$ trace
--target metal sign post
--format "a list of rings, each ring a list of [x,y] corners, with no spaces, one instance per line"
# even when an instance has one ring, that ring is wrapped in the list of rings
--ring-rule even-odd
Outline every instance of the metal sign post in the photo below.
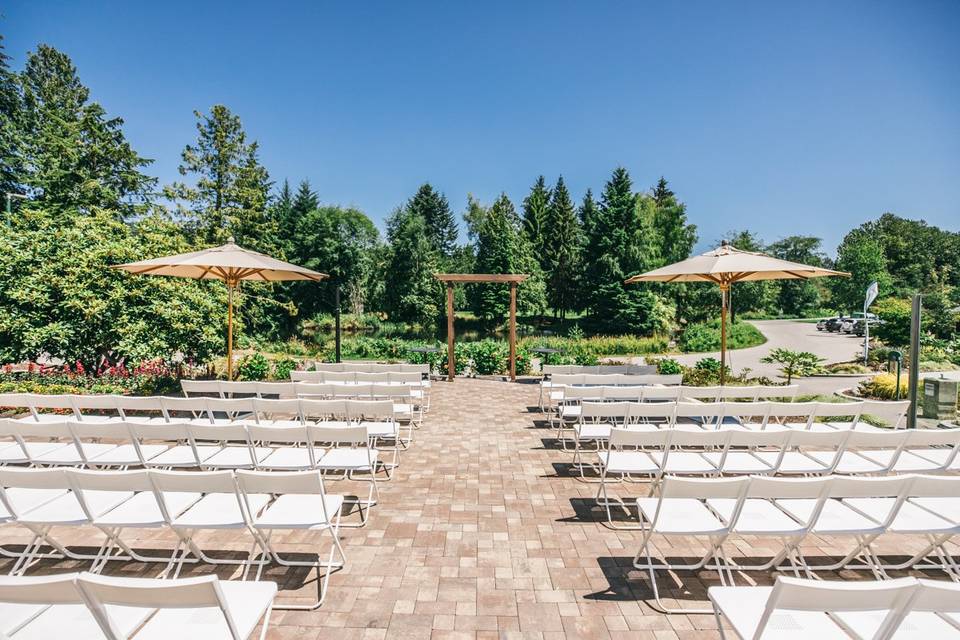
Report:
[[[908,415],[908,428],[916,428],[918,403],[920,340],[922,299],[920,293],[913,296],[910,337],[910,357],[908,391],[910,403],[910,409]]]
[[[878,294],[878,281],[873,281],[868,287],[866,291],[865,300],[863,310],[864,334],[864,365],[868,365],[869,349],[869,328],[870,324],[868,319],[867,312],[869,307],[876,298]]]

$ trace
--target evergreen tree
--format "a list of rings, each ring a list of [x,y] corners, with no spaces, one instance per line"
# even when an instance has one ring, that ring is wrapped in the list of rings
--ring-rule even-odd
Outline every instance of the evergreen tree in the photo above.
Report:
[[[548,214],[548,209],[550,205],[551,191],[547,188],[544,176],[540,174],[530,192],[523,202],[523,229],[541,266],[546,270],[544,227]]]
[[[659,250],[660,258],[663,264],[670,264],[689,258],[697,239],[696,226],[687,222],[686,206],[677,200],[674,193],[669,189],[667,181],[662,177],[654,188],[652,198],[655,205],[654,216],[654,222],[660,242]]]
[[[198,138],[196,144],[188,144],[182,153],[182,161],[178,169],[181,175],[193,177],[195,181],[193,185],[182,182],[175,183],[164,189],[167,197],[178,202],[179,213],[193,222],[201,241],[219,245],[232,235],[239,244],[268,253],[276,248],[276,223],[266,213],[270,185],[268,171],[259,163],[257,142],[248,142],[239,117],[222,105],[214,105],[208,115],[196,111]]]
[[[390,280],[383,293],[384,308],[394,321],[416,322],[428,325],[436,322],[443,314],[443,287],[432,275],[437,272],[442,258],[429,239],[427,224],[423,217],[406,206],[396,210],[387,222],[387,235],[389,246],[385,274]]]
[[[22,97],[16,74],[9,70],[9,57],[5,52],[2,35],[0,35],[0,197],[9,192],[19,193],[23,190],[21,185],[22,161],[22,148],[21,127]]]
[[[318,194],[312,190],[309,181],[305,179],[300,182],[296,195],[293,197],[292,210],[295,221],[299,221],[310,212],[318,208],[320,204]]]
[[[441,256],[448,258],[452,255],[457,243],[458,235],[457,223],[446,198],[443,194],[437,191],[428,183],[424,183],[407,203],[406,207],[410,213],[421,217],[426,225],[426,231],[429,240],[434,248]]]
[[[586,233],[596,216],[597,212],[597,204],[593,197],[592,190],[588,188],[585,194],[577,213],[581,226]]]
[[[131,148],[122,131],[123,119],[108,118],[101,105],[89,101],[89,91],[81,82],[70,58],[52,47],[41,45],[30,54],[19,78],[22,100],[22,110],[18,121],[20,133],[14,138],[19,148],[20,186],[49,211],[86,213],[95,207],[112,210],[124,216],[142,213],[156,181],[141,172],[150,163]]]
[[[825,284],[817,280],[783,280],[778,282],[777,307],[781,313],[793,316],[804,316],[818,310],[821,305],[821,289]],[[821,238],[806,236],[789,236],[769,245],[766,250],[772,256],[789,261],[816,266],[825,266],[826,257],[821,250]]]
[[[276,225],[279,243],[286,258],[290,258],[294,253],[296,242],[296,231],[297,219],[294,214],[293,205],[293,195],[288,180],[284,179],[281,189],[273,201],[272,210],[272,217]]]
[[[750,311],[766,312],[772,307],[777,295],[777,287],[775,282],[767,281],[750,281],[731,284],[729,296],[729,307],[731,323],[735,321],[738,314]],[[725,239],[735,248],[743,251],[762,252],[764,247],[762,239],[756,234],[748,230],[728,232]]]
[[[668,183],[662,175],[653,189],[652,197],[658,206],[663,206],[668,200],[673,199],[675,200],[675,193],[669,188]]]
[[[562,318],[566,318],[566,312],[574,308],[580,271],[581,247],[581,231],[572,200],[561,175],[553,189],[544,226],[544,237],[543,266],[548,287],[548,300],[555,313]]]

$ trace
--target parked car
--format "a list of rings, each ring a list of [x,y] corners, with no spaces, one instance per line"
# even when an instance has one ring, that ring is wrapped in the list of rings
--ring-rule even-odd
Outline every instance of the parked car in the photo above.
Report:
[[[852,332],[855,335],[863,337],[865,333],[865,327],[869,324],[871,330],[875,327],[883,323],[881,320],[869,318],[865,321],[861,317],[855,320]]]
[[[849,334],[853,332],[854,325],[857,321],[852,318],[845,318],[841,324],[839,330],[840,333]]]
[[[827,323],[829,319],[821,319],[816,323],[816,327],[818,331],[824,331],[826,327],[826,323]]]
[[[845,317],[839,317],[831,318],[826,321],[825,328],[828,332],[838,332],[840,329],[844,321],[850,319]]]

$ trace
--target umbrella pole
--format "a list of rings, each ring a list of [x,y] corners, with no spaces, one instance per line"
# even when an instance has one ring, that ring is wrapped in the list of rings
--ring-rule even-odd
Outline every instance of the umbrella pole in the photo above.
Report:
[[[721,386],[725,385],[726,343],[726,338],[727,300],[729,289],[729,284],[720,284],[722,301],[721,308],[721,358],[720,381]]]
[[[232,353],[233,341],[233,303],[234,285],[228,281],[227,285],[228,289],[228,317],[227,340],[227,368],[228,380],[233,381],[233,375]]]

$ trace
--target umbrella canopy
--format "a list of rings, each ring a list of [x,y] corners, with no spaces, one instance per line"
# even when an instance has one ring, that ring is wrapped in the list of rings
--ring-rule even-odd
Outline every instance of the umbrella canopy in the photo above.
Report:
[[[722,296],[721,319],[721,367],[720,380],[723,384],[725,376],[726,326],[727,298],[730,287],[734,282],[786,279],[807,279],[832,276],[850,276],[848,273],[782,260],[760,253],[739,250],[724,241],[720,247],[700,255],[629,278],[624,283],[649,282],[712,282],[720,287]]]
[[[301,280],[320,281],[329,275],[278,260],[269,256],[239,247],[231,236],[226,244],[199,251],[117,265],[111,267],[137,274],[221,280],[226,283],[228,290],[228,347],[227,362],[228,378],[232,379],[233,293],[241,280],[263,282]]]

